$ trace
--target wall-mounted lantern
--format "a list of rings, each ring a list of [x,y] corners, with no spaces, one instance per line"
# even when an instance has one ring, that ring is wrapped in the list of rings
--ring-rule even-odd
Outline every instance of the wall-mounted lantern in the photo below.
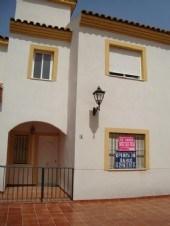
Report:
[[[99,86],[97,89],[97,90],[94,91],[93,94],[95,100],[97,105],[99,106],[93,108],[93,116],[95,116],[98,110],[99,112],[100,110],[100,106],[103,100],[105,94],[105,90],[104,92]]]

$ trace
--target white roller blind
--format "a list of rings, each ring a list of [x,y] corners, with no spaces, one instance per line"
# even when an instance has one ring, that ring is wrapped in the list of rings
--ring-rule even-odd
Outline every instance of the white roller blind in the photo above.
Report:
[[[137,76],[141,77],[141,53],[139,52],[129,50],[113,47],[111,47],[110,50],[110,54],[109,71],[111,72],[125,74],[130,75]]]

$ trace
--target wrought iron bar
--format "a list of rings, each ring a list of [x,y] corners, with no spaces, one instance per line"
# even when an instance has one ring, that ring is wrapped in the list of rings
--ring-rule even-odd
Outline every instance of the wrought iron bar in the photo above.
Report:
[[[44,168],[42,168],[41,182],[41,202],[43,202],[44,196]]]
[[[27,166],[12,165],[8,166],[0,166],[0,171],[1,175],[0,180],[0,202],[7,202],[5,201],[14,202],[12,201],[42,202],[55,201],[65,199],[73,199],[73,190],[74,170],[73,168],[51,167],[35,167]]]

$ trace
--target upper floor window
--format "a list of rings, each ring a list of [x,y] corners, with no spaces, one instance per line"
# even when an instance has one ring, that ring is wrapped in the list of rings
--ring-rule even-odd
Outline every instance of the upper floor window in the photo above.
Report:
[[[106,66],[105,64],[106,70],[106,75],[114,76],[118,77],[125,78],[140,80],[146,80],[146,58],[145,49],[146,48],[133,45],[126,44],[124,43],[106,40]]]
[[[33,79],[42,80],[47,80],[51,81],[56,79],[57,67],[57,59],[58,53],[56,48],[46,47],[32,45],[30,50],[29,69],[28,67],[29,78]]]
[[[43,52],[35,51],[34,56],[34,64],[32,77],[36,79],[52,80],[51,79],[52,75],[53,59],[53,55],[51,53],[47,53]]]

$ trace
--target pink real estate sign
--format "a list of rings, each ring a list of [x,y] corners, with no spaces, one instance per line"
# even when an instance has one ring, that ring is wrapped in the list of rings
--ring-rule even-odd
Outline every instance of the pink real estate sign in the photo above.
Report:
[[[135,151],[136,147],[135,149],[135,138],[132,136],[120,136],[118,139],[118,150],[121,151]]]

